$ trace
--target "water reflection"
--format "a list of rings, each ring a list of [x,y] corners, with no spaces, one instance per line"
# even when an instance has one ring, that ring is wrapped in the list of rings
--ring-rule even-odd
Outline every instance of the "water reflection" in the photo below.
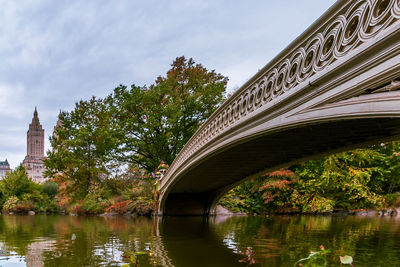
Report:
[[[309,255],[310,251],[317,251],[321,245],[330,250],[327,259],[330,266],[340,266],[339,255],[353,255],[355,266],[398,266],[400,262],[400,244],[399,240],[400,228],[400,218],[380,217],[371,218],[357,217],[293,216],[266,217],[255,217],[233,218],[216,227],[218,234],[226,239],[230,239],[229,244],[239,244],[234,250],[242,251],[249,247],[253,250],[252,257],[258,266],[292,266],[296,261]]]
[[[214,217],[210,218],[192,217],[140,218],[106,217],[35,216],[34,216],[0,216],[0,266],[120,266],[125,264],[145,266],[292,266],[296,261],[309,255],[310,251],[317,251],[321,244],[330,251],[326,258],[330,266],[339,266],[339,255],[352,255],[356,266],[396,266],[400,261],[400,218],[381,217],[367,218],[363,217],[285,216],[263,217]]]
[[[164,249],[168,252],[168,256],[172,259],[173,266],[244,266],[238,261],[242,258],[223,243],[217,234],[213,218],[191,217],[165,217],[160,225],[160,232],[163,242]]]

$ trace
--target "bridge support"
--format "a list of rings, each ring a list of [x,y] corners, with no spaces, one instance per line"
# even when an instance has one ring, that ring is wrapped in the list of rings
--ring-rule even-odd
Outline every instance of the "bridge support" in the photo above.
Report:
[[[161,213],[163,214],[177,216],[183,215],[187,216],[190,215],[201,216],[210,214],[210,205],[211,207],[210,195],[206,193],[170,193],[165,201],[165,205],[161,207],[162,211]]]

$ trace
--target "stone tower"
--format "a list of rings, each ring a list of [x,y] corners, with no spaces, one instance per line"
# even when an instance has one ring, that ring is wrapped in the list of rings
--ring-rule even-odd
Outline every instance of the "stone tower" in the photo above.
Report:
[[[39,121],[38,114],[36,107],[34,113],[33,118],[28,130],[27,135],[27,155],[23,161],[23,165],[27,171],[28,175],[33,181],[38,183],[42,183],[46,180],[43,176],[44,166],[43,162],[44,156],[44,130],[41,125]]]

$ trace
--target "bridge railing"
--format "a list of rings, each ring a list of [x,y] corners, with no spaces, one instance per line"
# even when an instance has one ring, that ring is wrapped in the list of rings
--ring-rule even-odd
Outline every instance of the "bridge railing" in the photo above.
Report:
[[[400,17],[400,0],[339,0],[323,15],[285,49],[247,82],[218,108],[206,122],[195,133],[178,155],[163,178],[162,185],[176,172],[176,170],[194,154],[207,144],[210,143],[223,133],[241,123],[244,119],[257,110],[266,106],[282,95],[292,91],[301,90],[310,86],[314,76],[328,72],[333,63],[346,57],[352,53],[357,53],[361,46],[365,46],[377,39],[385,32],[389,31],[394,24],[398,24]]]

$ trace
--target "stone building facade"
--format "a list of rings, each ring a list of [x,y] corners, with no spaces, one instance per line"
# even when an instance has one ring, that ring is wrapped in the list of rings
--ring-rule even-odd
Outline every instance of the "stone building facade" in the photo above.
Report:
[[[7,159],[4,160],[6,161],[0,161],[0,179],[2,179],[7,173],[11,171],[11,169]]]
[[[22,164],[25,168],[29,176],[34,182],[39,183],[44,183],[47,179],[43,177],[44,167],[43,161],[44,157],[44,130],[41,125],[38,117],[38,113],[35,107],[33,118],[28,130],[27,135],[27,154]]]

